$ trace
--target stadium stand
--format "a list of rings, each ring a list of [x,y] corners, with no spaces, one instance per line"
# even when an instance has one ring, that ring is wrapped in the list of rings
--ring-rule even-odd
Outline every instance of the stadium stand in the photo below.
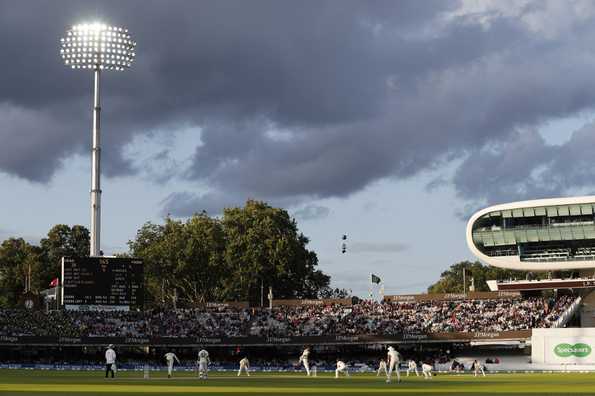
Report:
[[[450,300],[379,302],[365,301],[349,306],[339,304],[323,305],[283,306],[275,307],[271,310],[261,308],[207,307],[199,309],[155,310],[141,312],[135,311],[56,311],[0,310],[0,336],[121,337],[241,337],[246,336],[279,337],[335,335],[341,336],[362,335],[394,335],[406,333],[429,333],[511,331],[558,326],[560,317],[576,300],[575,296],[562,295],[557,298],[532,297],[521,299]]]

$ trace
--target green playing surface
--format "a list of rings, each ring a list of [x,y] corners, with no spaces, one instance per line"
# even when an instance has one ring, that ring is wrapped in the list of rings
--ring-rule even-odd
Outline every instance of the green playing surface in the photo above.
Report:
[[[143,379],[143,372],[120,372],[117,379],[104,379],[101,372],[83,371],[0,370],[0,395],[74,395],[93,396],[124,395],[128,396],[148,394],[157,395],[289,395],[384,395],[393,394],[454,395],[465,394],[469,395],[576,394],[595,394],[595,373],[521,374],[491,374],[486,377],[474,377],[470,374],[456,375],[438,375],[427,381],[420,377],[403,377],[403,382],[387,384],[384,378],[369,374],[354,374],[349,378],[334,379],[334,374],[326,373],[308,379],[302,374],[255,373],[250,377],[239,378],[232,373],[214,373],[206,380],[199,380],[190,373],[175,373],[175,378],[167,379],[164,372],[151,372],[151,379]]]

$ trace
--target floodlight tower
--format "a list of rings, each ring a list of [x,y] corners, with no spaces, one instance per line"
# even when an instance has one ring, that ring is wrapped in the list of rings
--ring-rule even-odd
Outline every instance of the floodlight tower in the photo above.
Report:
[[[92,69],[94,74],[94,94],[92,140],[91,209],[91,217],[90,256],[100,256],[101,195],[100,180],[100,159],[101,155],[100,140],[100,78],[102,70],[111,70],[122,71],[129,68],[134,60],[136,43],[132,39],[127,29],[105,25],[100,23],[91,23],[75,25],[67,31],[66,37],[61,38],[61,47],[60,52],[65,64],[74,69]]]

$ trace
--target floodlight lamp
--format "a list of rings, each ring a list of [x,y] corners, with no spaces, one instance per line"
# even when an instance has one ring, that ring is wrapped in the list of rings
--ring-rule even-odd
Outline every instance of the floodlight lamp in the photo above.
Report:
[[[61,48],[60,52],[65,64],[69,66],[72,64],[72,58],[74,58],[78,64],[77,68],[85,68],[97,70],[123,70],[129,68],[134,60],[136,43],[132,40],[128,30],[120,27],[108,26],[98,22],[75,25],[67,31],[66,37],[60,39]],[[113,62],[114,52],[122,55],[122,59],[127,61],[117,66]],[[73,55],[69,55],[72,51]]]
[[[100,247],[101,213],[100,158],[101,154],[100,141],[100,114],[101,110],[100,91],[100,77],[103,70],[113,70],[122,71],[129,68],[134,60],[136,43],[132,40],[128,30],[120,27],[109,26],[98,22],[75,25],[68,29],[64,37],[60,39],[60,54],[65,65],[73,69],[82,69],[93,70],[94,80],[92,146],[91,155],[92,159],[91,176],[91,216],[90,239],[90,256],[103,256]]]

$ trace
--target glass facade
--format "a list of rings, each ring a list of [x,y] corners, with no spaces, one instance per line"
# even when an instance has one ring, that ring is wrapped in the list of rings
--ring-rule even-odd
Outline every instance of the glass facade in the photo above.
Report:
[[[472,228],[472,236],[475,246],[484,254],[491,257],[504,256],[519,256],[521,261],[545,262],[552,261],[582,261],[595,259],[595,230],[594,203],[521,208],[491,212],[482,216],[475,221]]]

